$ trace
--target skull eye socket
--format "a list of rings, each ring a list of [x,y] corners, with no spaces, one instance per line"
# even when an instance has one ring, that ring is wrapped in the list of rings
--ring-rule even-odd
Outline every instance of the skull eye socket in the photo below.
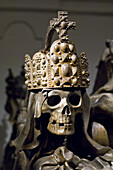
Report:
[[[61,99],[59,95],[54,95],[50,96],[47,100],[47,104],[50,106],[54,106],[60,103]]]
[[[70,95],[68,100],[71,105],[77,107],[75,106],[80,106],[81,102],[81,100],[80,95],[79,95],[75,93],[76,94],[72,94]]]

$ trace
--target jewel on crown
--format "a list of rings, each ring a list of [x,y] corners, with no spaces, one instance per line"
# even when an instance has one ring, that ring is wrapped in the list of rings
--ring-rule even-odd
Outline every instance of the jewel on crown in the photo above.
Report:
[[[77,56],[77,54],[75,46],[73,42],[69,41],[67,31],[72,28],[75,29],[76,25],[75,22],[72,22],[68,21],[68,13],[64,11],[59,11],[58,14],[58,18],[54,18],[50,21],[50,25],[47,33],[45,49],[42,50],[36,53],[31,60],[30,55],[26,54],[25,59],[25,69],[26,73],[25,76],[26,80],[25,84],[29,90],[45,88],[54,88],[73,87],[82,87],[87,88],[89,85],[89,78],[87,58],[85,53],[83,51],[80,55],[80,57]],[[51,44],[51,39],[54,32],[55,31],[57,31],[59,37],[60,38]]]

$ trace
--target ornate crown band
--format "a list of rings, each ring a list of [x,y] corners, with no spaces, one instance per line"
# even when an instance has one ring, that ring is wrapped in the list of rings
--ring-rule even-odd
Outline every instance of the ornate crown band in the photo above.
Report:
[[[89,77],[88,68],[87,58],[85,52],[81,53],[80,57],[77,56],[77,53],[74,44],[70,41],[68,39],[67,30],[71,28],[75,28],[75,23],[73,22],[69,22],[67,16],[67,12],[60,11],[59,13],[58,11],[58,19],[56,18],[50,21],[50,26],[48,30],[45,49],[36,53],[31,60],[30,55],[26,54],[25,59],[25,69],[26,73],[25,75],[26,79],[27,79],[25,83],[28,89],[30,90],[44,88],[53,88],[72,87],[82,87],[86,88],[89,86],[89,82],[90,82],[88,78]],[[52,34],[56,30],[59,36],[59,40],[57,40],[50,46]]]

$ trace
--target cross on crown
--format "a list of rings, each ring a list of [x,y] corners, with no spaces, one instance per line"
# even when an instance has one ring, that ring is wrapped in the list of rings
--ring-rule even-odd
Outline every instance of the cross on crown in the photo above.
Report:
[[[59,36],[59,40],[60,38],[61,42],[64,41],[68,41],[68,35],[67,31],[70,29],[76,29],[76,23],[71,21],[68,21],[68,12],[66,11],[58,11],[58,18],[53,18],[50,22],[50,27],[56,30]]]
[[[76,26],[75,22],[68,21],[68,12],[61,11],[59,12],[58,13],[58,18],[55,18],[50,21],[50,25],[48,28],[48,30],[46,38],[45,49],[40,51],[33,55],[32,60],[29,55],[25,55],[25,68],[26,72],[25,76],[27,80],[26,81],[25,83],[29,90],[32,90],[46,88],[72,88],[79,87],[86,88],[89,86],[89,82],[90,82],[88,78],[89,77],[88,68],[87,58],[85,53],[84,52],[80,54],[80,57],[78,57],[74,43],[68,39],[68,36],[67,31],[72,28],[75,30]],[[56,30],[59,36],[59,39],[55,41],[51,44],[51,41],[53,34]]]

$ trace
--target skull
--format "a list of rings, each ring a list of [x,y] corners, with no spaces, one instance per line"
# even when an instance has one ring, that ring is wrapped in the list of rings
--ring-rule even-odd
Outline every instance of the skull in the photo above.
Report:
[[[70,91],[56,90],[52,90],[50,91],[49,91],[46,99],[42,106],[42,113],[50,113],[50,116],[48,125],[47,129],[52,133],[58,135],[71,135],[75,133],[75,115],[77,114],[82,103],[82,99],[81,92],[80,90]]]

